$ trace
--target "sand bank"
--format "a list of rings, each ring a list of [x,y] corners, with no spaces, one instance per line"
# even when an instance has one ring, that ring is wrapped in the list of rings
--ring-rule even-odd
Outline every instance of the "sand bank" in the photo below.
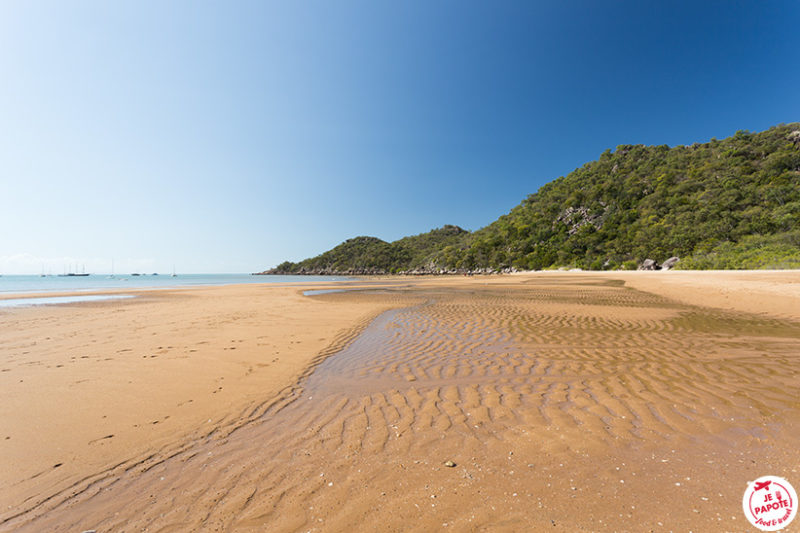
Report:
[[[738,311],[800,319],[800,271],[699,271],[638,272],[620,273],[619,279],[623,279],[629,287],[662,295],[675,300],[693,305],[705,306]]]
[[[97,416],[51,430],[41,424],[53,454],[41,462],[38,453],[18,453],[20,471],[28,460],[46,467],[33,479],[8,470],[20,482],[4,487],[3,499],[17,498],[0,516],[0,530],[308,531],[512,531],[548,529],[553,531],[740,530],[746,527],[740,500],[747,481],[768,473],[794,479],[800,471],[796,450],[800,442],[800,321],[788,318],[793,308],[772,316],[765,300],[749,313],[712,296],[724,288],[737,300],[753,300],[752,278],[714,286],[714,278],[666,273],[548,273],[515,276],[400,280],[384,288],[302,297],[289,289],[247,287],[149,296],[141,301],[54,309],[33,309],[0,316],[21,328],[11,351],[16,365],[0,377],[25,371],[27,380],[52,379],[75,356],[95,354],[98,389],[87,387],[82,403],[102,405],[104,397],[123,394],[130,378],[173,383],[199,412],[186,416],[179,398],[140,394],[135,408],[147,414],[133,418],[126,403],[94,411],[145,429],[157,446],[125,434],[91,442],[83,438]],[[66,412],[63,394],[39,399],[20,382],[26,402],[17,402],[11,429],[28,425],[33,412]],[[76,451],[72,478],[51,465],[63,440]],[[127,364],[104,371],[101,362],[127,348],[133,351]],[[67,358],[62,368],[22,364],[53,353]],[[796,276],[783,281],[773,278],[759,290],[784,283],[790,296]],[[108,446],[104,459],[80,456]],[[89,327],[94,316],[105,316],[104,328]],[[292,360],[282,370],[272,355]],[[43,346],[30,330],[51,337]],[[309,373],[307,366],[333,352]],[[117,439],[128,448],[111,449]],[[214,345],[197,356],[210,338]],[[177,363],[158,351],[176,354]],[[299,317],[306,327],[293,330]],[[187,386],[184,373],[196,380]]]

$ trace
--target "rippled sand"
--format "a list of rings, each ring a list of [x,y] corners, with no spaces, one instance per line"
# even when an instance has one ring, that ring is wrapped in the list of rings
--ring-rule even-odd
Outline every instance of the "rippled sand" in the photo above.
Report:
[[[462,282],[416,282],[392,287],[309,297],[328,304],[387,299],[396,308],[342,334],[296,383],[258,411],[216,427],[193,441],[173,443],[148,456],[129,460],[89,475],[1,524],[6,530],[46,531],[213,531],[580,531],[728,531],[748,528],[740,506],[746,482],[768,473],[800,482],[800,320],[696,306],[628,287],[623,279],[572,274]]]

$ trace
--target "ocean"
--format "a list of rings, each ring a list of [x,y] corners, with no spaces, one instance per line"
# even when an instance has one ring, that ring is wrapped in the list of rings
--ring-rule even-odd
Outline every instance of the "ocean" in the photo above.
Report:
[[[137,276],[125,275],[116,275],[112,277],[108,275],[95,274],[87,276],[52,276],[26,275],[0,275],[0,295],[14,293],[92,291],[107,289],[125,289],[166,288],[256,283],[294,283],[346,281],[353,278],[337,276],[298,276],[278,275],[258,276],[247,274],[180,274],[174,277],[168,274],[154,275],[150,274]]]

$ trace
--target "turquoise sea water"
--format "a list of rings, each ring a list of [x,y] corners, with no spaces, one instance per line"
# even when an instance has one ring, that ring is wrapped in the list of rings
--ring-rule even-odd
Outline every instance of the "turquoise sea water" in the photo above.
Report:
[[[106,289],[127,289],[162,288],[222,285],[252,283],[296,283],[345,281],[351,278],[331,276],[255,276],[247,274],[183,274],[173,277],[168,274],[131,276],[126,274],[113,276],[95,275],[70,277],[29,275],[0,275],[0,295],[12,293],[92,291]]]
[[[99,301],[108,300],[134,298],[134,295],[125,295],[114,294],[110,295],[88,295],[66,296],[54,296],[10,299],[0,300],[0,308],[23,307],[46,305]]]

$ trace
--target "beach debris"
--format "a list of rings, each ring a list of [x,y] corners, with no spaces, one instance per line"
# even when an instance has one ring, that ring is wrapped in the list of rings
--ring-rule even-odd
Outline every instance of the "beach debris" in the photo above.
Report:
[[[449,467],[447,468],[452,468],[456,466],[456,463],[451,460],[448,460],[444,462],[444,466]]]

